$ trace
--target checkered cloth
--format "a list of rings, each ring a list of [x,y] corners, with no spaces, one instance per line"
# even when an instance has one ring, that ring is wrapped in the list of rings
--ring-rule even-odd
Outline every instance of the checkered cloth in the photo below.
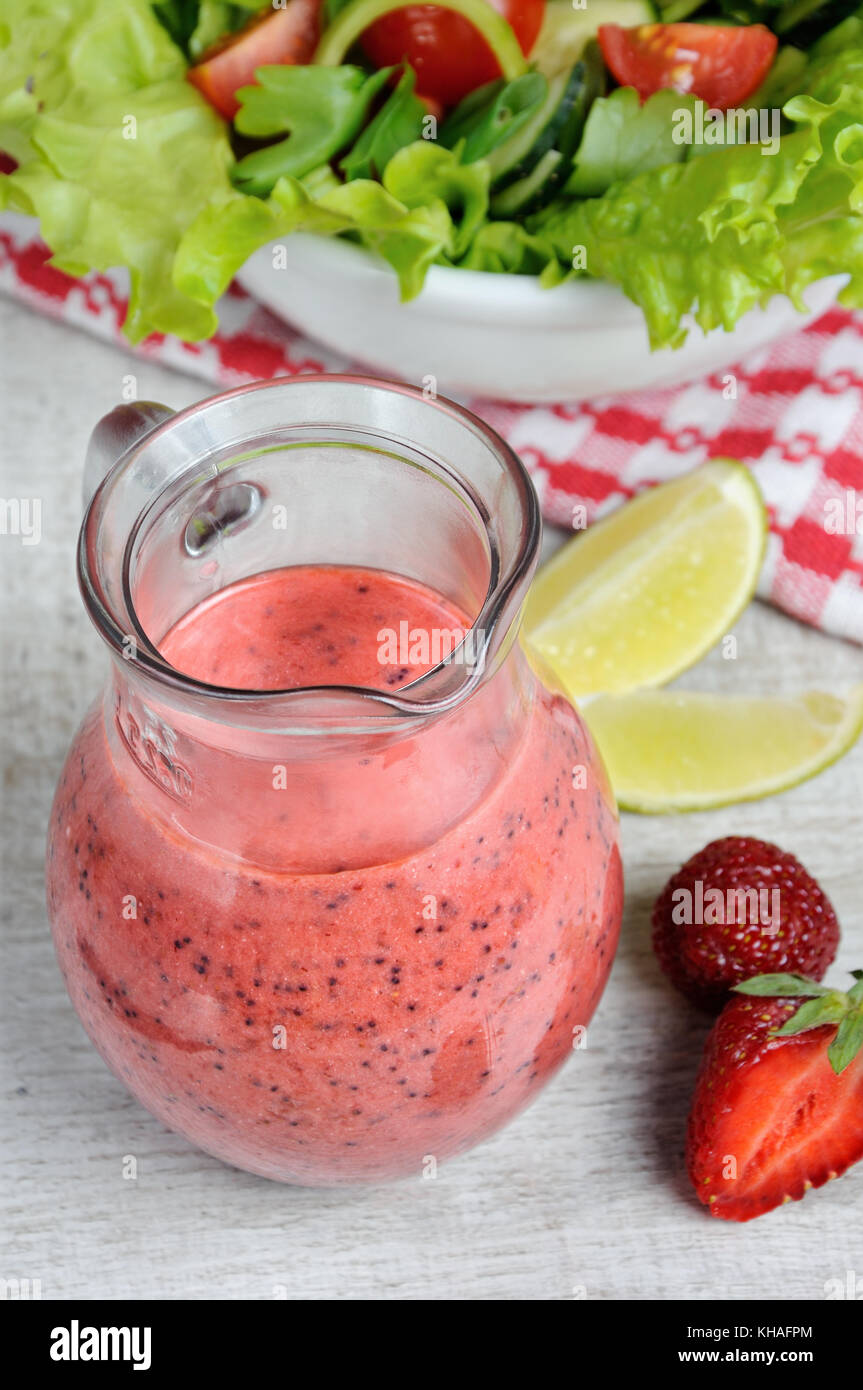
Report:
[[[714,455],[731,455],[750,465],[765,495],[770,515],[770,538],[759,593],[799,619],[863,644],[863,315],[834,308],[813,325],[731,367],[736,384],[732,395],[726,371],[688,386],[608,397],[582,404],[516,405],[481,399],[466,402],[516,449],[533,475],[547,519],[565,526],[572,524],[575,506],[584,507],[589,522],[648,485],[674,477]],[[301,336],[235,286],[220,304],[220,331],[212,340],[194,345],[155,335],[137,350],[140,355],[224,386],[297,373],[354,370],[357,366]],[[119,344],[126,309],[125,284],[121,271],[76,280],[53,268],[31,220],[9,213],[0,218],[0,290],[51,316]]]

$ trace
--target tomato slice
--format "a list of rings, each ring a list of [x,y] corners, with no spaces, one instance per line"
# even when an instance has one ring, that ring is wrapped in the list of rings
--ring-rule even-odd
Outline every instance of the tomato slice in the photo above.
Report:
[[[303,64],[311,59],[319,38],[319,13],[322,0],[289,0],[285,8],[268,11],[263,18],[255,18],[242,30],[211,50],[187,74],[188,78],[226,120],[232,120],[239,108],[235,93],[242,86],[254,83],[255,69],[263,65],[278,64]]]
[[[417,97],[424,105],[428,114],[434,117],[436,121],[440,122],[443,118],[444,114],[444,108],[441,102],[434,98],[421,93],[416,93]],[[1,160],[3,155],[0,155]]]
[[[426,97],[434,99],[445,107],[454,105],[474,89],[500,76],[500,67],[488,46],[469,22],[457,13],[432,5],[410,5],[385,15],[368,28],[361,40],[363,50],[379,68],[408,61],[417,73],[417,87]],[[489,0],[490,5],[508,21],[525,55],[529,54],[538,36],[544,17],[546,0]]]
[[[710,108],[722,110],[738,106],[758,88],[771,66],[777,47],[777,37],[762,25],[734,27],[680,23],[644,25],[626,29],[612,24],[600,26],[598,33],[603,57],[612,74],[621,85],[634,87],[643,99],[664,87],[700,97]]]

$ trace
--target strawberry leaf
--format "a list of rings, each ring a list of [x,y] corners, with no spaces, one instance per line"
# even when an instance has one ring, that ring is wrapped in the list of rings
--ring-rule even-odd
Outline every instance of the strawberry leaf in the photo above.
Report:
[[[836,1036],[828,1049],[828,1056],[834,1072],[839,1075],[853,1062],[863,1045],[863,1006],[847,1011],[841,1023]]]
[[[849,997],[854,1004],[863,1004],[863,971],[853,971],[852,974],[857,982],[849,992]]]
[[[838,991],[833,991],[827,995],[808,1000],[785,1023],[774,1035],[781,1037],[792,1036],[808,1030],[828,1024],[839,1023],[847,1016],[849,1005],[848,996]]]
[[[737,992],[758,996],[783,997],[815,997],[836,994],[834,990],[797,974],[765,974],[757,976],[734,987]]]

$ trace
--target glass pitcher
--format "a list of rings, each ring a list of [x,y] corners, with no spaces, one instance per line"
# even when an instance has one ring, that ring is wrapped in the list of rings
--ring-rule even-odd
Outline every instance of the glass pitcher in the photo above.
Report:
[[[535,668],[516,639],[524,600],[537,560],[541,524],[533,486],[515,455],[489,428],[459,406],[403,385],[352,377],[306,376],[232,390],[175,415],[157,405],[121,406],[96,427],[88,470],[106,474],[89,502],[80,535],[79,574],[84,603],[112,658],[107,688],[85,717],[63,769],[50,819],[46,883],[57,954],[74,1006],[102,1058],[151,1113],[209,1153],[267,1178],[312,1185],[353,1183],[421,1173],[494,1132],[531,1101],[581,1038],[610,972],[621,921],[622,881],[616,813],[604,770],[577,711]],[[269,658],[300,633],[317,677],[278,681]],[[355,682],[360,609],[383,674]],[[449,614],[449,646],[435,650],[435,632],[409,621],[419,612]]]

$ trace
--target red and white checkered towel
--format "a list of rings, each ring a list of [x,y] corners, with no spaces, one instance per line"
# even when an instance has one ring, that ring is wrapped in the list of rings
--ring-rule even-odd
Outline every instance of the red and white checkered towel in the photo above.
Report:
[[[797,618],[863,644],[863,314],[834,309],[815,324],[749,357],[735,368],[737,398],[727,400],[722,373],[688,386],[598,399],[590,403],[530,406],[473,400],[467,403],[515,447],[534,477],[547,519],[570,525],[575,505],[583,504],[591,521],[647,485],[671,478],[714,455],[731,455],[752,466],[770,511],[770,540],[759,592]],[[139,354],[224,386],[281,375],[355,369],[355,365],[302,337],[235,286],[220,305],[220,332],[210,341],[191,345],[156,335],[137,349]],[[0,218],[0,289],[49,315],[119,343],[126,306],[123,273],[91,274],[78,281],[54,269],[31,221],[12,214]]]

